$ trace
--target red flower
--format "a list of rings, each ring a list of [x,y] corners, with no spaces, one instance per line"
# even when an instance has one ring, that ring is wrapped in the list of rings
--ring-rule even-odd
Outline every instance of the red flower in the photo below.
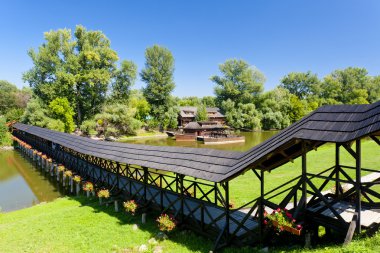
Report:
[[[292,214],[287,212],[286,215],[289,219],[292,219]]]
[[[269,221],[265,220],[263,221],[264,225],[267,225],[269,223],[267,222]]]
[[[279,208],[278,207],[276,211],[279,212],[282,210]]]
[[[296,228],[297,230],[301,230],[302,228],[302,226],[301,225],[297,225]]]

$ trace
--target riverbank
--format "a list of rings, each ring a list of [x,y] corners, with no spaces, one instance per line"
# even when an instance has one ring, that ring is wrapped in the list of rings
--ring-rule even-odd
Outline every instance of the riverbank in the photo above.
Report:
[[[157,251],[178,253],[197,252],[209,252],[213,246],[211,241],[187,231],[177,231],[169,235],[169,239],[162,241],[158,241],[158,244],[149,244],[149,240],[157,235],[159,231],[154,221],[156,216],[149,214],[146,224],[141,224],[141,216],[134,217],[121,212],[115,214],[113,207],[99,206],[97,199],[87,199],[83,197],[67,198],[58,199],[50,203],[39,204],[33,207],[13,212],[0,214],[0,246],[1,252],[75,252],[139,252],[135,249],[144,244],[148,246],[150,252]],[[307,250],[300,247],[270,249],[270,252],[309,252],[378,252],[380,248],[380,234],[378,233],[373,237],[354,240],[351,244],[344,248],[340,245],[320,246],[314,249]],[[259,252],[259,248],[228,248],[223,252],[230,253],[238,253]]]

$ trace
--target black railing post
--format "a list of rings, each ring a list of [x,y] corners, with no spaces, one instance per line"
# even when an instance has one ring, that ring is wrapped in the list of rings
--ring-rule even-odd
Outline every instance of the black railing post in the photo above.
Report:
[[[357,200],[356,198],[357,205],[356,207],[358,215],[357,218],[356,229],[357,233],[361,233],[361,140],[359,139],[357,140],[356,141],[356,184]]]
[[[336,197],[339,197],[340,193],[340,184],[339,180],[340,176],[339,172],[340,168],[340,144],[336,143],[335,152],[335,166],[336,176],[335,189],[335,193]]]
[[[225,204],[226,222],[226,243],[229,244],[230,226],[230,210],[229,193],[229,181],[225,182]]]
[[[148,176],[148,169],[145,167],[143,167],[144,175],[144,180],[143,178],[144,182],[144,201],[147,202],[147,192]]]
[[[265,209],[263,201],[264,199],[264,172],[262,169],[260,172],[260,190],[259,215],[259,219],[260,237],[260,243],[263,243],[263,231],[264,215],[264,211]]]
[[[305,220],[305,214],[307,206],[307,165],[306,148],[306,144],[303,140],[302,145],[302,175],[303,179],[302,184],[302,195],[303,211],[303,216]]]

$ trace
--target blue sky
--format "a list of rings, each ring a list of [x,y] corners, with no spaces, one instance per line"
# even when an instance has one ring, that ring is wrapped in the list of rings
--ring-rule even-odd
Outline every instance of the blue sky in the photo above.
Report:
[[[32,64],[27,54],[28,48],[37,48],[43,41],[43,32],[63,28],[75,29],[76,24],[81,24],[91,30],[102,30],[111,41],[112,48],[118,52],[119,58],[133,60],[138,66],[140,71],[144,65],[144,52],[147,47],[157,44],[167,47],[172,51],[176,62],[174,95],[180,96],[199,95],[212,95],[214,85],[209,79],[211,75],[218,74],[218,65],[231,58],[243,59],[260,69],[266,76],[265,90],[269,90],[278,85],[280,78],[292,71],[312,71],[322,77],[334,70],[352,66],[366,67],[371,75],[380,75],[380,1],[322,0],[314,1],[179,1],[76,1],[5,1],[1,3],[0,28],[0,78],[14,83],[20,87],[27,85],[21,80],[22,73],[31,68]],[[139,88],[144,85],[139,79],[134,87]]]

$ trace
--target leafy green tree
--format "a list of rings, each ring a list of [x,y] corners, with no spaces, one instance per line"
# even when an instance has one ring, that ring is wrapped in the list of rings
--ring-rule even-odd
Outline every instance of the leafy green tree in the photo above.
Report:
[[[305,99],[310,96],[314,95],[319,94],[320,90],[320,82],[316,74],[314,74],[309,71],[305,73],[299,72],[294,72],[290,73],[281,79],[281,82],[280,87],[287,89],[290,93],[295,95],[299,98],[301,99]]]
[[[145,56],[146,60],[145,67],[140,73],[142,81],[143,81],[147,84],[143,91],[144,95],[151,106],[151,115],[156,119],[162,122],[162,115],[169,110],[169,105],[170,95],[175,87],[173,78],[174,68],[174,59],[171,52],[167,49],[158,45],[154,45],[154,46],[146,49]]]
[[[115,80],[113,84],[112,85],[112,98],[115,99],[122,101],[128,99],[131,91],[130,90],[131,88],[134,84],[136,79],[137,71],[137,65],[130,61],[125,60],[121,64],[121,65],[120,69],[116,70],[115,75]]]
[[[53,119],[47,116],[48,112],[48,109],[46,109],[43,102],[38,98],[32,98],[29,102],[21,119],[23,123],[37,126],[41,127],[45,127],[50,129],[62,132],[65,130],[65,126],[63,122],[58,119]]]
[[[16,108],[17,104],[16,103],[16,95],[18,90],[16,86],[4,80],[0,80],[0,115],[6,114],[10,109]]]
[[[208,119],[208,114],[206,108],[207,107],[203,104],[202,104],[197,107],[197,112],[195,118],[196,121],[207,121]]]
[[[321,97],[325,100],[324,104],[333,104],[344,103],[342,104],[368,103],[368,94],[371,89],[371,79],[368,75],[367,69],[363,68],[358,68],[351,67],[341,70],[336,70],[330,74],[325,77],[323,82],[321,86],[322,90],[321,93]]]
[[[228,100],[222,102],[222,107],[226,112],[226,119],[229,125],[237,129],[261,130],[261,113],[258,111],[253,103],[244,104],[240,103],[237,105],[230,99],[226,99]]]
[[[190,97],[186,97],[180,98],[178,102],[179,106],[192,106],[196,107],[200,105],[202,103],[200,98],[199,98],[195,96],[188,96]]]
[[[216,98],[212,96],[205,96],[201,98],[201,103],[205,105],[207,107],[216,107]]]
[[[136,135],[136,130],[141,128],[142,124],[139,120],[135,119],[136,109],[130,108],[124,104],[120,103],[116,103],[114,104],[109,104],[105,105],[101,113],[95,115],[95,119],[98,123],[99,126],[103,128],[104,134],[107,136],[114,135],[112,136],[129,135]]]
[[[75,127],[74,120],[73,121],[74,112],[67,98],[57,98],[50,102],[49,107],[51,114],[55,119],[59,119],[64,124],[64,128],[65,132],[70,133],[74,131]]]
[[[8,129],[6,125],[6,119],[4,117],[0,116],[0,146],[11,145],[11,140],[10,135],[8,131]]]
[[[70,29],[62,29],[45,33],[45,41],[38,49],[38,51],[30,50],[29,55],[33,62],[33,68],[28,71],[23,75],[23,79],[29,83],[35,94],[48,104],[55,99],[59,97],[66,97],[71,105],[75,108],[77,123],[79,126],[83,119],[90,118],[96,113],[100,111],[105,101],[108,86],[114,76],[116,68],[115,63],[118,59],[116,52],[110,48],[110,42],[106,36],[100,31],[88,31],[82,26],[77,26],[73,37]]]
[[[258,96],[262,93],[263,89],[263,83],[265,82],[265,78],[263,74],[258,70],[254,67],[251,67],[246,61],[233,59],[227,61],[219,66],[219,69],[223,76],[212,76],[211,79],[216,85],[215,90],[217,106],[221,106],[222,101],[225,101],[229,99],[237,103],[255,103]]]
[[[7,121],[7,122],[16,121],[20,121],[24,113],[25,109],[23,108],[13,108],[9,110],[8,110],[6,114],[5,113],[5,117]]]
[[[128,106],[131,108],[134,108],[136,111],[135,118],[141,121],[146,121],[148,117],[151,110],[151,108],[148,102],[140,90],[132,90],[131,93],[131,95],[128,102]]]
[[[368,99],[367,99],[369,103],[373,103],[378,101],[379,99],[380,101],[380,76],[373,76],[375,77],[371,77],[369,86],[367,92],[368,90]]]
[[[80,130],[86,135],[91,135],[96,133],[96,123],[95,119],[91,119],[83,121],[81,127],[80,125]]]
[[[162,127],[165,129],[173,129],[177,128],[178,122],[178,114],[179,110],[178,107],[170,107],[164,114],[163,118],[162,119]]]

